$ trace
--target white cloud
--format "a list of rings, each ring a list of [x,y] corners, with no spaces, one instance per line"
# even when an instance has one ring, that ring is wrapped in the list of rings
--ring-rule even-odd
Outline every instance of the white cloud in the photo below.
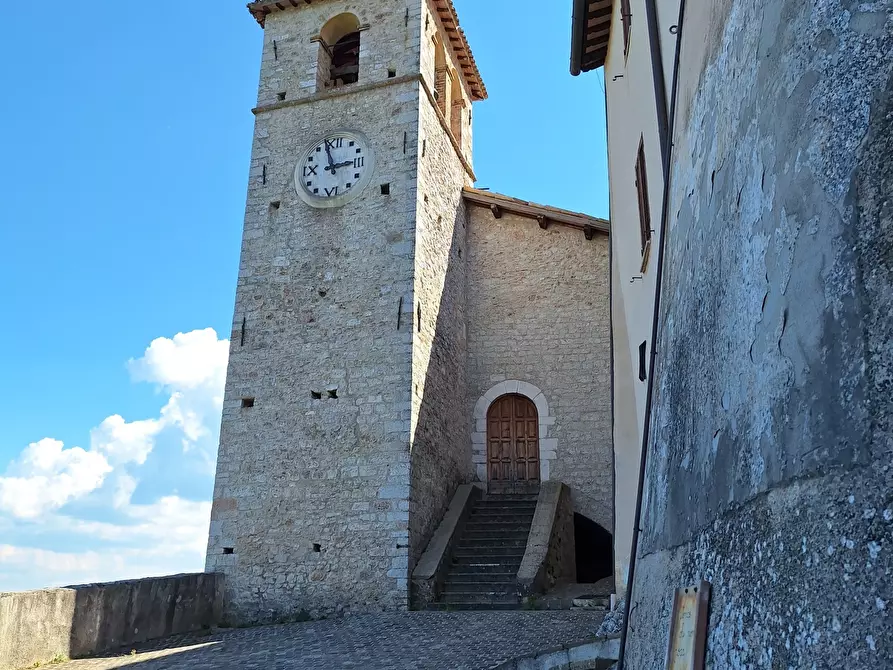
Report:
[[[184,450],[189,450],[202,440],[216,435],[223,399],[229,344],[228,340],[219,340],[213,328],[177,334],[174,338],[159,338],[154,340],[141,358],[129,361],[129,369],[134,380],[155,383],[171,396],[161,412],[161,420],[164,425],[175,427],[183,433],[182,442]]]
[[[57,537],[64,533],[72,533],[93,545],[102,545],[102,549],[77,552],[69,552],[0,544],[0,592],[7,588],[17,590],[145,577],[203,570],[211,506],[209,501],[189,501],[176,496],[166,496],[154,503],[143,505],[126,504],[121,507],[122,519],[119,523],[87,521],[61,515],[51,515],[43,520],[45,534]],[[137,483],[131,478],[121,478],[119,491]]]
[[[112,468],[104,456],[96,452],[88,452],[79,447],[65,449],[61,441],[46,438],[30,445],[23,451],[19,459],[9,466],[7,477],[0,477],[0,510],[4,510],[19,518],[31,519],[60,508],[69,502],[88,494],[99,488]]]
[[[67,450],[62,442],[49,437],[29,445],[4,471],[0,463],[0,524],[6,544],[0,544],[0,588],[32,588],[202,570],[211,506],[210,501],[192,501],[170,493],[150,503],[136,504],[131,500],[139,484],[141,493],[170,491],[173,487],[161,473],[177,471],[185,462],[169,461],[173,454],[163,451],[165,461],[148,462],[157,446],[179,438],[191,468],[198,462],[207,476],[213,473],[229,346],[228,341],[219,339],[212,328],[154,340],[141,357],[127,362],[132,381],[153,383],[167,397],[157,416],[129,422],[119,414],[111,415],[90,431],[90,450],[76,447]],[[64,506],[76,501],[84,502],[91,518],[78,518],[79,512],[65,514]],[[68,546],[89,547],[90,551],[66,551]]]
[[[142,358],[130,361],[128,365],[134,380],[152,382],[162,386],[185,390],[205,386],[222,390],[225,379],[226,366],[229,344],[228,340],[219,340],[215,331],[209,328],[175,335],[174,338],[158,338],[151,343]]]
[[[118,523],[87,521],[61,516],[51,522],[54,526],[67,528],[80,535],[123,544],[134,543],[145,544],[150,541],[154,547],[168,546],[188,549],[203,556],[206,547],[211,508],[210,501],[191,501],[175,496],[166,496],[151,504],[128,504],[120,508],[126,518]]]
[[[113,499],[113,505],[115,509],[120,509],[129,505],[134,492],[138,484],[138,480],[126,473],[120,473],[117,478],[115,488]]]
[[[116,465],[132,463],[142,466],[155,446],[155,438],[165,425],[161,420],[153,419],[132,422],[128,423],[119,415],[113,415],[104,420],[100,425],[91,431],[91,447],[93,451],[104,454],[110,462]]]

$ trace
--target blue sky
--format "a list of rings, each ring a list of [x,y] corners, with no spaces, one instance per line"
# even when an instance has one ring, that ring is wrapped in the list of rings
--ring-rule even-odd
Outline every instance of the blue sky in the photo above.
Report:
[[[98,0],[87,9],[76,3],[60,3],[0,24],[0,280],[3,286],[3,326],[0,330],[0,426],[0,591],[202,569],[228,337],[236,279],[262,33],[240,1],[222,3],[187,14],[163,3],[126,3]],[[540,203],[608,216],[602,73],[573,79],[568,72],[571,4],[512,0],[454,0],[491,97],[475,107],[475,166],[480,186]],[[591,160],[589,174],[605,176],[581,182],[559,164]]]

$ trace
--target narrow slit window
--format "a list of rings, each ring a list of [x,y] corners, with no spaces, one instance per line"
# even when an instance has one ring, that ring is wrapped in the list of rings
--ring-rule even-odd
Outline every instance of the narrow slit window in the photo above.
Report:
[[[255,405],[255,398],[251,397],[241,399],[241,404],[242,408],[253,408]]]

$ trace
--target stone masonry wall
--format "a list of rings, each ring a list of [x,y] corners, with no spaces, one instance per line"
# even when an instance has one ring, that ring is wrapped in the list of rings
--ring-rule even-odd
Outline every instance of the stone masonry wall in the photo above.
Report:
[[[415,301],[413,358],[413,390],[410,515],[410,569],[423,551],[459,485],[471,480],[471,457],[467,435],[466,384],[466,216],[461,187],[470,180],[442,126],[435,109],[425,96],[421,103],[420,136],[426,147],[424,155],[419,152],[418,199],[414,293]]]
[[[263,59],[259,85],[258,106],[275,104],[284,92],[288,101],[312,98],[318,94],[317,76],[320,45],[313,38],[318,37],[323,26],[332,18],[346,12],[354,14],[359,20],[361,26],[369,26],[361,32],[359,85],[388,81],[388,69],[393,69],[398,77],[420,73],[420,0],[324,0],[302,5],[299,10],[276,11],[267,16],[264,34]],[[404,19],[408,7],[410,14],[408,25]]]
[[[541,453],[554,452],[546,478],[564,482],[571,490],[575,510],[611,531],[613,527],[613,474],[610,393],[610,333],[608,287],[608,236],[599,233],[589,242],[579,230],[552,224],[545,232],[536,221],[507,213],[497,220],[488,208],[469,207],[468,276],[468,381],[467,414],[472,432],[477,431],[471,419],[476,402],[492,387],[508,379],[532,384],[543,392],[555,421],[540,438]],[[486,481],[486,468],[477,462],[477,480]]]
[[[57,658],[81,658],[145,641],[208,629],[220,623],[223,609],[223,576],[218,574],[185,574],[179,575],[15,593],[0,593],[0,670],[16,670],[50,664]]]
[[[271,14],[267,19],[260,99],[265,104],[276,89],[290,90],[285,101],[258,109],[206,569],[226,573],[228,617],[236,622],[263,620],[306,610],[315,615],[408,607],[407,575],[412,344],[411,320],[397,327],[399,305],[413,305],[417,157],[420,93],[418,80],[387,79],[386,65],[418,74],[421,7],[411,9],[407,25],[404,4],[386,0],[351,2],[333,0]],[[373,180],[359,198],[339,209],[314,210],[301,203],[294,190],[292,169],[309,143],[343,127],[357,130],[367,135],[378,157]],[[363,33],[360,82],[314,99],[308,87],[309,40],[329,16],[350,10],[371,27]],[[256,399],[253,407],[241,407],[243,397]],[[381,194],[382,183],[390,183],[390,195]],[[276,39],[278,60],[270,47]]]
[[[664,663],[673,589],[706,578],[713,587],[706,667],[715,668],[893,668],[893,383],[893,62],[893,1],[691,0],[682,30],[683,48],[660,342],[642,535],[634,589],[628,668],[653,668]]]

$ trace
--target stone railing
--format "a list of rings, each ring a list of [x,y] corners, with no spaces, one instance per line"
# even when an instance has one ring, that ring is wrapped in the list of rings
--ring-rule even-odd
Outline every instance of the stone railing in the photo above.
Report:
[[[0,670],[14,670],[65,658],[85,657],[126,645],[210,627],[219,622],[223,609],[223,575],[201,573],[16,593],[0,593]]]
[[[576,574],[573,508],[569,488],[559,481],[542,482],[525,552],[517,577],[522,596],[528,596],[545,592],[556,584],[574,582]]]
[[[422,609],[437,599],[450,565],[453,550],[460,537],[475,502],[481,498],[481,490],[473,485],[467,484],[459,486],[440,525],[414,568],[412,576],[412,605],[414,609]]]

